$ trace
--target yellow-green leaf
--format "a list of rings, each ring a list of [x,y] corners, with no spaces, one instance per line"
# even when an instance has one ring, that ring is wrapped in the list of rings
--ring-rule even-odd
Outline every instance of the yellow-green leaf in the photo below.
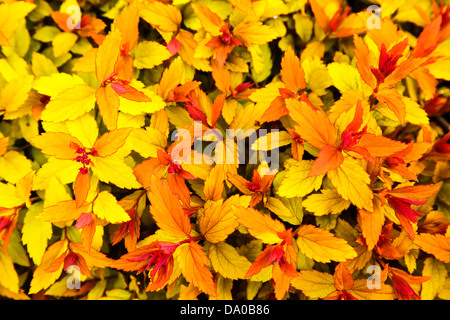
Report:
[[[117,199],[110,193],[106,191],[101,191],[94,202],[93,209],[94,214],[98,217],[112,223],[119,223],[129,221],[130,217],[124,209],[117,203]]]

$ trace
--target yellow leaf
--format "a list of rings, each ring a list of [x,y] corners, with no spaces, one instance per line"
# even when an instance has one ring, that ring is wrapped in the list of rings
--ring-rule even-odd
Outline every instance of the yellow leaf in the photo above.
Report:
[[[42,54],[41,54],[37,52],[33,52],[32,57],[32,70],[34,75],[38,78],[44,76],[50,76],[50,75],[58,73],[58,70],[53,61],[48,58]]]
[[[302,206],[307,210],[313,213],[317,216],[332,214],[337,214],[347,209],[350,205],[350,201],[344,199],[339,195],[335,189],[322,189],[320,193],[310,195],[308,198],[302,201]]]
[[[16,188],[11,184],[0,183],[0,207],[7,208],[13,208],[17,206],[19,206],[25,203],[24,199],[23,199],[16,194]]]
[[[343,239],[336,237],[329,231],[310,225],[304,225],[299,228],[297,242],[299,250],[309,258],[319,262],[328,263],[326,262],[335,261],[342,262],[356,257],[357,255],[354,249]]]
[[[74,120],[70,121],[66,121],[65,124],[67,128],[70,135],[76,138],[81,142],[84,147],[88,148],[92,148],[98,136],[98,130],[97,123],[94,117],[89,113],[87,113],[82,116]]]
[[[131,219],[127,212],[118,204],[116,198],[110,193],[106,191],[101,191],[94,202],[93,208],[93,212],[98,218],[103,219],[111,223],[120,223],[128,221]]]
[[[439,298],[447,300],[450,300],[450,278],[447,278],[445,283],[438,296]]]
[[[362,91],[362,81],[358,71],[355,67],[345,63],[339,63],[335,62],[331,63],[327,66],[329,74],[332,78],[333,84],[342,94],[350,90],[355,90]]]
[[[261,240],[265,243],[270,244],[276,244],[282,241],[278,235],[279,231],[280,232],[286,231],[284,225],[278,220],[274,220],[268,215],[262,213],[252,208],[235,207],[233,208],[233,212],[236,217],[241,224],[247,228],[250,234],[256,238]]]
[[[299,276],[292,279],[291,284],[293,287],[300,290],[307,296],[314,299],[320,298],[324,298],[328,295],[336,290],[334,284],[334,280],[333,275],[315,270],[301,270]]]
[[[172,55],[165,46],[153,41],[142,41],[144,42],[139,42],[133,51],[134,59],[134,66],[139,69],[151,69],[160,64],[171,57]]]
[[[4,109],[8,112],[12,112],[16,111],[24,104],[28,97],[31,89],[34,77],[30,75],[28,75],[9,81],[0,91],[0,108]]]
[[[287,208],[283,201],[277,198],[273,197],[269,197],[266,204],[265,205],[268,209],[276,214],[281,217],[293,217],[293,214],[289,208]]]
[[[300,55],[301,60],[305,60],[309,58],[317,57],[321,59],[322,59],[323,56],[325,52],[325,48],[324,44],[320,41],[312,41],[306,45],[306,48],[302,51],[301,56]]]
[[[275,149],[290,144],[293,140],[290,134],[286,131],[277,132],[275,131],[270,131],[266,136],[260,137],[251,145],[251,149],[254,150],[266,151]]]
[[[429,120],[428,115],[424,109],[416,102],[410,98],[406,97],[402,97],[403,102],[404,100],[406,111],[406,118],[405,116],[406,121],[412,123],[412,124],[423,125],[427,125],[429,124]]]
[[[147,127],[146,130],[141,128],[133,130],[127,140],[127,141],[131,146],[131,148],[137,152],[142,156],[146,158],[153,157],[157,157],[157,149],[162,149],[166,147],[167,141],[167,137],[159,131],[159,130]]]
[[[48,103],[41,116],[41,120],[48,121],[59,122],[67,120],[73,120],[83,115],[91,110],[95,107],[95,100],[96,102],[95,94],[96,90],[90,86],[84,84],[80,84],[61,92]]]
[[[208,256],[214,269],[224,277],[228,279],[232,279],[235,280],[240,279],[244,279],[245,275],[247,271],[251,266],[251,262],[246,258],[238,253],[234,247],[230,245],[225,242],[218,242],[220,243],[213,244],[209,246]]]
[[[48,241],[52,236],[53,232],[51,223],[43,221],[37,218],[38,213],[42,210],[42,201],[41,203],[33,204],[26,214],[24,220],[24,224],[22,230],[22,243],[27,246],[27,250],[34,263],[38,266],[41,262],[42,256],[46,250]]]
[[[32,170],[32,164],[30,160],[26,157],[20,153],[16,151],[7,151],[0,159],[0,177],[4,178],[7,181],[11,183],[16,183],[26,174]]]
[[[361,208],[371,212],[373,211],[373,205],[372,201],[373,197],[373,191],[369,188],[370,178],[369,174],[359,165],[358,161],[350,157],[346,157],[341,165],[337,168],[329,171],[327,175],[336,189],[343,199],[351,201],[356,206],[361,209]]]
[[[4,36],[6,40],[13,36],[15,30],[17,29],[24,18],[26,16],[35,8],[36,8],[36,4],[31,3],[23,1],[2,3],[0,6],[0,33]],[[6,45],[2,43],[1,45]]]
[[[234,118],[230,125],[230,129],[234,129],[239,134],[241,128],[248,136],[252,133],[252,129],[256,129],[260,127],[255,123],[260,120],[265,110],[263,105],[259,104],[255,105],[251,104],[247,104],[245,107],[240,110]],[[238,134],[235,135],[238,136]]]
[[[447,273],[446,265],[442,262],[433,258],[434,257],[430,257],[425,259],[424,263],[424,267],[422,272],[422,276],[430,276],[431,278],[427,281],[422,284],[422,289],[420,295],[422,300],[433,300],[440,291],[444,287],[446,280],[448,272]]]
[[[213,280],[212,272],[205,266],[208,264],[209,260],[206,254],[198,243],[194,242],[190,242],[186,244],[180,245],[174,255],[186,280],[194,285],[207,294],[213,297],[217,296],[216,286]]]
[[[303,160],[299,161],[293,160],[289,160],[289,167],[287,168],[286,173],[277,192],[280,196],[288,198],[298,197],[302,197],[310,193],[314,190],[318,190],[321,186],[324,175],[320,175],[311,177],[308,177],[309,172],[311,167],[313,163],[313,160]]]
[[[107,157],[103,158],[99,157],[92,157],[91,159],[93,164],[91,167],[92,172],[97,176],[100,181],[107,183],[111,183],[115,185],[120,188],[133,189],[140,188],[141,186],[134,175],[132,168],[127,165],[122,159],[114,155]]]
[[[53,39],[52,44],[54,56],[57,58],[70,51],[75,44],[78,39],[78,37],[75,33],[67,32],[59,32]]]
[[[72,75],[65,73],[55,73],[48,76],[43,76],[35,80],[33,84],[33,89],[35,89],[38,93],[52,97],[54,97],[67,89],[73,88],[77,85],[85,84],[82,78],[76,75]]]
[[[33,190],[43,190],[47,188],[51,179],[54,177],[58,179],[62,183],[67,184],[75,181],[76,175],[77,175],[80,164],[74,161],[70,160],[62,160],[52,157],[50,157],[48,161],[37,171],[33,186]]]
[[[180,11],[174,5],[166,4],[159,2],[154,2],[139,6],[139,13],[142,18],[153,26],[158,28],[166,32],[173,32],[177,31],[182,20],[182,16]]]
[[[150,113],[154,113],[164,108],[166,104],[163,99],[150,89],[139,86],[132,82],[135,88],[144,93],[147,97],[152,100],[148,102],[139,102],[123,98],[119,96],[120,103],[119,110],[126,113],[133,115],[140,115]],[[120,113],[119,118],[120,120]]]
[[[0,284],[7,289],[14,293],[19,293],[19,278],[15,269],[13,263],[11,259],[5,252],[2,245],[0,248]]]

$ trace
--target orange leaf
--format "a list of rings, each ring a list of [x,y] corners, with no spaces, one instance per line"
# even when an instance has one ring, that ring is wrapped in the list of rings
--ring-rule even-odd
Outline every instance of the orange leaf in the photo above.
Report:
[[[167,183],[160,180],[156,176],[152,175],[150,185],[151,189],[148,193],[151,204],[150,212],[158,225],[166,234],[175,237],[185,237],[189,235],[191,231],[191,226],[189,218],[182,209],[179,201],[172,193]]]
[[[87,198],[90,187],[90,178],[89,173],[84,173],[80,171],[79,171],[77,175],[76,179],[74,183],[74,194],[76,201],[76,207],[78,208],[82,206]]]
[[[400,198],[404,198],[412,200],[420,200],[428,198],[432,196],[438,192],[441,186],[437,185],[418,185],[416,186],[409,186],[397,188],[392,190],[388,191],[389,194]]]
[[[213,280],[213,276],[210,270],[205,266],[210,262],[206,254],[198,243],[194,242],[188,242],[190,243],[181,245],[177,251],[177,259],[182,273],[186,280],[200,289],[200,290],[209,295],[215,297],[217,296],[216,285]]]
[[[434,255],[437,259],[446,263],[450,263],[450,238],[447,237],[441,234],[434,234],[422,233],[415,236],[414,243],[418,245],[422,250],[426,252]]]
[[[102,86],[97,89],[96,94],[97,103],[104,122],[106,126],[109,130],[113,130],[117,128],[117,124],[119,105],[120,101],[118,96],[114,90],[111,86]]]
[[[382,103],[385,103],[390,110],[394,112],[400,122],[404,123],[406,116],[406,107],[401,94],[395,89],[383,89],[378,91],[378,93],[374,94],[377,99]]]
[[[66,32],[71,32],[74,30],[67,27],[67,20],[68,22],[70,18],[69,14],[57,11],[54,11],[50,13],[50,14],[52,18],[61,30],[65,31]]]
[[[151,178],[154,173],[160,179],[165,172],[166,166],[160,163],[159,158],[152,158],[147,160],[146,160],[139,164],[135,166],[133,170],[135,175],[137,179],[142,185],[147,190],[150,186]]]
[[[376,87],[377,83],[376,77],[371,71],[370,67],[376,65],[376,62],[367,45],[359,36],[355,34],[354,36],[355,54],[356,60],[357,58],[356,65],[358,70],[361,76],[362,80],[366,83],[373,89]]]
[[[344,157],[342,153],[339,149],[334,146],[330,145],[325,145],[320,151],[317,158],[314,162],[307,176],[310,177],[324,174],[331,170],[338,168],[344,161]]]
[[[118,29],[120,32],[122,37],[121,42],[121,48],[126,50],[127,53],[136,46],[138,39],[139,32],[138,28],[139,20],[139,14],[136,2],[132,2],[130,5],[123,9],[120,13],[116,18],[112,26],[112,30]]]
[[[272,276],[274,280],[275,284],[274,285],[274,290],[276,299],[280,300],[283,299],[290,286],[291,280],[292,278],[285,273],[278,264],[274,264],[273,267],[272,272]]]
[[[223,108],[225,103],[226,95],[224,92],[216,97],[212,106],[211,117],[211,126],[214,127],[221,114]]]
[[[123,93],[118,93],[120,96],[128,100],[139,102],[151,102],[152,100],[142,92],[127,84],[124,84],[123,87],[127,90]]]
[[[81,243],[71,242],[70,247],[73,252],[78,254],[82,256],[85,260],[87,266],[92,267],[104,268],[109,266],[113,261],[112,259],[106,257],[106,255],[100,252],[93,248],[89,248],[89,252],[86,249]]]
[[[190,201],[190,191],[186,185],[185,180],[185,178],[184,178],[178,174],[168,174],[166,178],[167,183],[170,188],[171,192],[186,205],[189,205]]]
[[[316,0],[309,0],[309,2],[315,18],[321,29],[325,31],[328,29],[329,19],[325,12],[325,11],[319,4]]]
[[[237,25],[233,30],[233,36],[243,45],[247,47],[251,45],[261,45],[269,42],[278,37],[278,34],[270,27],[264,24],[260,21],[246,21],[244,20]]]
[[[370,212],[364,209],[358,209],[358,221],[361,228],[362,234],[367,244],[368,250],[372,250],[377,243],[381,234],[385,218],[384,214],[384,210],[382,209],[381,202],[379,198],[375,196],[373,199],[373,212]]]
[[[347,290],[352,289],[354,285],[354,281],[352,277],[352,275],[344,263],[340,262],[338,265],[335,269],[334,276],[335,286],[337,290]]]
[[[96,75],[99,82],[101,83],[111,75],[114,71],[116,62],[120,54],[120,44],[122,39],[121,32],[117,29],[110,32],[105,38],[103,42],[99,47],[97,51],[96,58]]]
[[[424,96],[425,101],[433,98],[436,92],[436,89],[437,81],[433,74],[427,69],[423,67],[420,67],[412,72]]]
[[[223,66],[219,65],[219,64],[216,60],[212,60],[211,62],[212,74],[216,87],[223,93],[228,93],[229,90],[231,85],[231,75],[227,68]]]
[[[323,110],[314,110],[309,106],[306,103],[291,99],[286,100],[287,109],[288,109],[292,118],[299,125],[294,127],[296,131],[300,136],[300,137],[308,142],[313,146],[321,150],[326,145],[334,145],[337,139],[337,134],[335,128]]]
[[[7,37],[6,39],[6,37],[2,31],[0,31],[0,46],[9,46],[9,42]]]
[[[56,223],[61,222],[72,221],[78,219],[83,211],[88,207],[86,206],[77,207],[77,204],[75,200],[68,200],[66,201],[61,201],[54,205],[45,208],[38,216],[42,221],[46,221]]]
[[[179,58],[174,60],[173,60],[170,66],[164,70],[163,74],[160,81],[158,85],[157,91],[158,95],[164,99],[166,99],[170,91],[174,88],[181,82],[183,73],[184,72],[183,61]]]
[[[6,152],[8,147],[9,141],[9,137],[3,137],[5,138],[0,138],[0,157],[4,155]]]
[[[374,157],[387,157],[393,154],[406,148],[408,146],[403,143],[398,141],[392,140],[383,136],[377,136],[373,134],[364,134],[356,145],[357,147],[361,147],[366,149]]]
[[[290,45],[285,53],[283,58],[281,62],[281,78],[287,89],[291,90],[293,92],[297,92],[302,90],[306,88],[305,74],[301,65],[300,59],[295,55],[294,51]]]
[[[225,174],[223,170],[223,166],[216,166],[211,170],[207,179],[205,180],[205,184],[203,190],[206,200],[212,200],[217,201],[221,199],[224,191],[224,185],[223,183],[225,179]]]
[[[279,120],[282,116],[287,115],[289,112],[286,106],[285,100],[282,96],[278,96],[270,103],[269,108],[268,107],[260,119],[261,123],[263,122],[268,122],[275,121]]]
[[[122,128],[114,130],[105,133],[97,140],[96,140],[93,146],[99,157],[106,157],[111,155],[117,152],[117,150],[123,146],[132,130],[132,128]]]
[[[394,86],[401,80],[407,76],[412,72],[418,68],[425,62],[426,62],[427,58],[411,58],[406,60],[396,67],[394,71],[385,78],[384,82],[380,86],[380,90],[388,87]]]
[[[193,4],[192,7],[203,28],[209,33],[213,36],[216,36],[220,34],[220,29],[225,23],[218,15],[205,6],[197,4]]]
[[[439,43],[439,39],[442,20],[442,15],[437,15],[423,30],[417,40],[417,44],[413,51],[412,56],[413,58],[420,57],[425,57],[429,55],[435,48]]]

